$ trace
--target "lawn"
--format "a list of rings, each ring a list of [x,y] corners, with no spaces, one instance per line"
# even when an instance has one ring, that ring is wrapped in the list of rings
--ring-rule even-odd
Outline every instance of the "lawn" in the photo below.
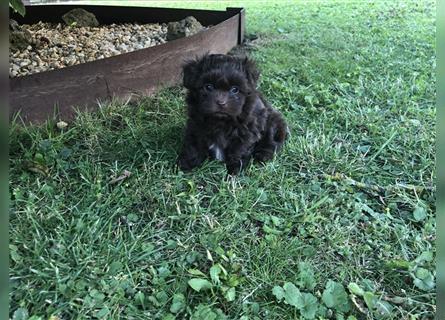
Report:
[[[10,127],[10,231],[10,315],[18,319],[158,319],[397,319],[433,319],[436,310],[435,281],[435,197],[435,89],[435,2],[431,1],[293,1],[247,1],[228,4],[247,8],[247,33],[259,37],[248,46],[249,55],[257,61],[262,73],[260,89],[272,104],[284,114],[292,134],[281,154],[265,166],[253,165],[237,178],[228,178],[222,164],[210,161],[191,173],[182,173],[174,166],[184,126],[184,90],[180,87],[170,88],[131,105],[109,104],[94,113],[82,113],[62,131],[51,122],[41,126],[22,126],[18,118]],[[225,8],[226,2],[204,3],[188,2],[189,7]],[[118,182],[114,182],[126,170],[132,174]]]

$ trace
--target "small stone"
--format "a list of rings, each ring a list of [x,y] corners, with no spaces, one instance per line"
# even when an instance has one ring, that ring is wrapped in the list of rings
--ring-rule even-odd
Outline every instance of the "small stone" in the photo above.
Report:
[[[20,26],[14,19],[10,19],[9,22],[9,30],[12,31],[20,31]]]
[[[127,52],[128,50],[128,46],[124,44],[120,44],[117,48],[119,50],[123,52]]]
[[[200,24],[198,20],[192,16],[189,16],[184,19],[180,21],[175,22],[171,22],[168,24],[167,37],[168,40],[173,40],[195,34],[202,30],[204,27]]]
[[[59,121],[59,123],[58,121],[56,125],[57,127],[57,128],[61,130],[67,127],[68,125],[67,123],[63,121]]]
[[[20,67],[25,67],[29,65],[31,61],[29,60],[25,60],[21,62],[20,63]]]
[[[11,32],[9,37],[10,45],[11,50],[15,50],[13,51],[20,50],[18,51],[23,50],[27,48],[32,41],[32,36],[30,36],[28,32],[20,31],[13,31],[15,32]]]
[[[56,69],[61,68],[61,66],[59,62],[57,61],[53,62],[51,62],[50,65],[50,67]]]
[[[81,8],[76,8],[71,10],[62,16],[63,21],[68,25],[70,26],[81,27],[97,27],[99,24],[94,14],[85,10]]]

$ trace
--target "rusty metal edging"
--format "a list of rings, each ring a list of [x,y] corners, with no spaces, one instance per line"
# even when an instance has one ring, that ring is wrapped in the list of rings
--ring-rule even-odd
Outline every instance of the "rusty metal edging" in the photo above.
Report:
[[[245,26],[245,9],[240,7],[228,7],[225,9],[229,12],[231,12],[238,13],[239,17],[238,36],[238,45],[240,45],[244,42]]]
[[[232,48],[243,41],[244,23],[244,8],[228,8],[224,11],[173,9],[156,8],[130,7],[119,7],[120,21],[124,18],[129,22],[136,18],[142,23],[152,22],[156,19],[170,19],[174,17],[184,17],[192,13],[202,20],[204,25],[213,25],[208,29],[189,37],[179,39],[160,45],[90,62],[63,68],[10,79],[10,120],[18,113],[25,123],[41,123],[50,118],[69,120],[75,115],[74,107],[83,110],[96,110],[98,101],[106,101],[114,98],[125,100],[131,97],[151,94],[160,88],[180,83],[182,62],[187,59],[207,52],[218,53],[226,53]],[[40,19],[49,11],[54,19],[55,13],[66,12],[72,7],[82,7],[100,16],[111,7],[107,6],[67,6],[63,5],[26,7],[30,16],[34,12],[33,19]],[[20,23],[33,23],[25,19],[16,19]],[[42,10],[43,7],[58,7],[51,10]],[[40,7],[38,11],[33,11],[36,7]],[[108,21],[113,21],[111,14]]]

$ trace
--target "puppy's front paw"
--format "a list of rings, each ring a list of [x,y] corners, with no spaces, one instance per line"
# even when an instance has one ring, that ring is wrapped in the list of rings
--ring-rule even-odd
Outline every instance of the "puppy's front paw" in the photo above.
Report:
[[[263,149],[261,150],[256,150],[253,156],[256,162],[264,163],[268,161],[273,159],[274,155],[274,151],[272,150]]]
[[[192,161],[189,160],[191,159],[183,158],[178,158],[177,163],[178,167],[183,171],[189,171],[193,169],[196,165],[194,165]]]
[[[189,171],[198,166],[203,162],[203,159],[200,158],[196,156],[192,156],[182,155],[178,157],[177,164],[181,170],[185,171]]]
[[[227,171],[229,175],[238,175],[242,169],[242,160],[240,159],[238,160],[236,162],[236,160],[228,162],[226,164]]]

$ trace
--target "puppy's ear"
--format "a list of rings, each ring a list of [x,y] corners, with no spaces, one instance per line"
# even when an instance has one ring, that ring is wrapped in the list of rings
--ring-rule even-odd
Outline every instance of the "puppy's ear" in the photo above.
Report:
[[[259,72],[254,62],[248,58],[246,57],[243,61],[243,68],[249,83],[252,88],[256,88],[256,85],[259,78]]]
[[[190,60],[186,62],[186,63],[183,67],[183,86],[188,89],[192,89],[196,83],[198,75],[198,66],[199,64],[197,60]]]

